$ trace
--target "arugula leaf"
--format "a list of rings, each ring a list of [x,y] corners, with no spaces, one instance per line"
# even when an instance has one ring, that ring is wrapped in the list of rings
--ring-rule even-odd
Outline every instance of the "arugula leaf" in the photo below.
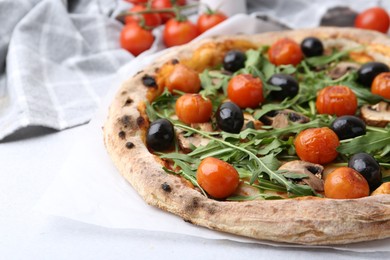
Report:
[[[270,194],[266,194],[262,193],[264,194],[259,194],[252,196],[235,196],[229,197],[225,200],[232,201],[247,201],[259,199],[268,200],[283,199],[282,197],[275,195]]]
[[[312,66],[317,67],[325,65],[338,60],[347,56],[351,50],[346,50],[342,51],[337,51],[330,55],[317,56],[304,59],[308,62],[306,63],[310,64]]]
[[[367,132],[366,135],[361,136],[351,139],[347,140],[347,141],[342,143],[337,149],[338,152],[344,154],[352,154],[357,153],[362,151],[369,152],[373,152],[384,148],[390,145],[390,132]]]
[[[308,178],[308,175],[306,174],[300,173],[290,172],[286,172],[282,174],[284,175],[284,176],[289,179],[299,180],[300,179]]]

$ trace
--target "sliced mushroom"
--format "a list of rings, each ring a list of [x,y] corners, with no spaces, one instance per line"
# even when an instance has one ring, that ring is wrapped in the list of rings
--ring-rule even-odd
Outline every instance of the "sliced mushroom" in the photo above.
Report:
[[[324,183],[322,179],[322,175],[324,168],[322,165],[312,163],[298,160],[294,160],[296,161],[291,161],[284,164],[278,169],[281,170],[288,170],[289,172],[298,173],[304,174],[308,176],[307,178],[303,178],[302,181],[303,183],[308,185],[318,192],[320,192],[324,191]]]
[[[261,120],[266,124],[270,125],[274,128],[284,128],[288,126],[289,126],[290,122],[299,123],[305,123],[310,121],[310,119],[302,114],[292,110],[286,109],[278,111],[273,111],[262,117]]]
[[[382,101],[374,105],[364,105],[361,109],[361,115],[366,124],[372,126],[385,127],[390,121],[390,104],[386,102]]]
[[[212,132],[213,131],[213,127],[211,123],[209,122],[205,122],[207,123],[192,123],[191,126],[193,128],[198,129],[202,131],[208,132]]]
[[[178,134],[177,132],[177,138],[179,146],[184,153],[188,153],[192,151],[193,150],[192,147],[204,146],[208,144],[210,140],[206,138],[204,138],[198,135],[189,136],[189,137],[184,136],[184,134],[183,132],[179,132]]]
[[[252,128],[258,130],[256,129],[261,129],[261,128],[263,125],[264,124],[260,121],[254,118],[251,114],[247,113],[244,113],[244,123],[243,128]]]
[[[360,66],[359,64],[351,62],[340,62],[333,68],[328,72],[328,75],[333,79],[337,79],[341,77],[347,73],[347,72],[355,70],[358,70]]]

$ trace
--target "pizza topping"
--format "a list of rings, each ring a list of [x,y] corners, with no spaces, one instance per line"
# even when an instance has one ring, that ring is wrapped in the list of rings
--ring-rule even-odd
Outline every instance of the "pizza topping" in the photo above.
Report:
[[[355,170],[361,174],[367,181],[370,187],[371,192],[372,191],[379,187],[382,182],[382,177],[380,165],[378,163],[370,154],[364,153],[359,153],[354,155],[349,159],[348,163],[348,167],[349,167]]]
[[[288,177],[292,177],[291,173],[296,174],[302,174],[298,177],[302,177],[303,174],[303,178],[301,178],[301,182],[310,186],[315,190],[319,192],[325,191],[324,190],[324,184],[322,178],[322,173],[324,169],[325,168],[321,165],[303,161],[295,160],[296,161],[291,161],[284,164],[278,169],[281,170],[288,170],[288,172],[284,174]]]
[[[376,76],[371,86],[371,92],[374,94],[376,94],[383,97],[387,99],[390,99],[390,72],[383,72]]]
[[[358,105],[356,96],[352,90],[346,86],[337,85],[335,86],[329,86],[324,88],[319,92],[317,96],[316,105],[317,111],[321,114],[328,114],[332,115],[334,114],[338,116],[347,115],[355,115]]]
[[[244,122],[244,118],[242,110],[234,103],[232,102],[226,102],[222,104],[221,104],[218,109],[216,113],[216,119],[218,127],[222,130],[226,132],[233,133],[239,133],[243,126]]]
[[[364,86],[369,87],[371,87],[373,81],[376,76],[383,72],[388,72],[390,71],[389,67],[385,64],[380,62],[369,62],[364,64],[363,64],[357,73],[358,77],[357,76],[357,81]]]
[[[363,119],[366,123],[367,124],[371,126],[376,126],[383,127],[387,125],[390,121],[390,104],[383,101],[380,102],[374,105],[363,105],[361,109],[361,115]]]
[[[340,140],[348,139],[367,134],[366,133],[366,126],[363,120],[355,116],[347,115],[346,116],[342,116],[335,119],[331,124],[330,128],[336,133]]]
[[[260,103],[264,102],[263,89],[263,84],[261,80],[257,78],[250,74],[240,74],[235,76],[230,80],[228,84],[227,91],[229,99],[241,108],[253,108],[258,107]]]
[[[246,56],[244,52],[237,50],[231,50],[233,51],[228,51],[225,55],[223,61],[223,68],[228,71],[233,72],[235,72],[244,67],[246,59]]]
[[[261,121],[268,125],[271,125],[273,129],[289,127],[288,126],[292,124],[291,123],[291,122],[298,123],[306,123],[310,121],[310,119],[302,114],[301,114],[289,109],[283,109],[285,110],[276,111],[272,111],[266,114],[265,116],[261,117]]]
[[[201,161],[197,170],[196,178],[200,186],[211,196],[218,199],[222,199],[227,197],[233,193],[237,189],[239,182],[239,176],[237,170],[231,165],[219,159],[211,157],[208,157]]]
[[[340,143],[338,138],[336,134],[330,129],[326,127],[321,128],[313,128],[307,129],[299,133],[296,137],[294,143],[297,155],[301,160],[319,164],[326,164],[332,162],[339,155],[336,149]]]
[[[185,94],[177,99],[175,107],[176,115],[178,116],[179,120],[187,124],[196,123],[203,123],[209,121],[211,117],[212,113],[212,105],[211,101],[207,98],[202,97],[200,94]]]
[[[345,75],[349,72],[355,71],[359,69],[360,67],[358,63],[344,61],[337,64],[337,65],[328,72],[329,77],[333,79],[338,79]]]
[[[318,38],[314,37],[306,37],[301,43],[301,49],[303,53],[306,57],[310,57],[319,56],[323,55],[324,51],[324,48],[322,42]]]
[[[173,63],[165,63],[161,68],[157,74],[156,79],[160,92],[163,92],[164,88],[167,88],[173,94],[176,90],[187,93],[196,93],[200,91],[201,86],[199,77],[196,71],[183,64],[179,63],[171,64]]]
[[[380,186],[373,192],[372,193],[371,195],[375,195],[390,194],[390,182],[385,182],[387,183],[384,183]]]
[[[326,198],[341,199],[351,199],[364,197],[369,195],[369,186],[365,178],[359,173],[355,170],[351,168],[347,167],[340,167],[335,170],[329,174],[325,180],[324,189]]]
[[[147,132],[146,141],[147,146],[152,149],[157,151],[161,151],[169,149],[173,144],[174,140],[174,129],[172,124],[169,120],[165,119],[157,119],[157,120],[151,123],[149,128]]]
[[[303,58],[303,55],[300,46],[294,41],[288,38],[282,38],[271,45],[268,51],[268,54],[270,62],[277,66],[282,65],[288,65],[290,64],[295,66],[296,65],[300,63]]]
[[[267,83],[274,86],[279,87],[279,90],[272,90],[269,95],[273,98],[271,99],[279,100],[281,101],[288,97],[292,98],[298,94],[299,88],[299,84],[295,78],[290,75],[286,74],[273,74]]]

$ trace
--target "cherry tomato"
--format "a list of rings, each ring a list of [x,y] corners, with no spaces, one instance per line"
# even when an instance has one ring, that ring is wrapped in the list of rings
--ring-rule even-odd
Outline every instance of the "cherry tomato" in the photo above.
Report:
[[[197,26],[200,34],[206,31],[220,23],[227,19],[227,16],[224,14],[220,12],[215,12],[213,13],[207,13],[201,14],[198,18],[197,22]]]
[[[211,117],[212,113],[212,104],[210,100],[206,98],[204,98],[199,94],[183,94],[176,102],[175,108],[176,110],[176,115],[178,116],[179,120],[187,124],[196,123],[203,123],[209,121]]]
[[[390,23],[390,19],[388,14],[385,9],[378,7],[374,7],[366,10],[358,15],[355,20],[355,27],[364,29],[368,29],[378,31],[384,33],[388,31]]]
[[[355,115],[358,105],[356,96],[352,90],[346,86],[337,85],[335,86],[329,86],[324,88],[318,93],[316,102],[316,106],[318,113],[323,114],[327,114],[340,116],[347,115]]]
[[[335,170],[329,174],[326,178],[324,185],[325,197],[329,198],[338,199],[351,199],[364,197],[369,195],[369,187],[368,183],[364,177],[359,173],[353,169],[348,167],[340,167]]]
[[[222,199],[227,197],[235,191],[238,186],[239,182],[239,177],[238,173],[234,167],[226,162],[216,158],[208,157],[201,161],[200,165],[198,166],[197,173],[196,177],[199,184],[209,195],[215,198]]]
[[[136,56],[148,49],[153,45],[154,37],[150,31],[144,29],[136,23],[132,23],[124,26],[121,32],[120,37],[120,41],[121,47],[127,50],[131,53]]]
[[[135,4],[146,4],[148,0],[125,0],[125,1]]]
[[[179,0],[175,1],[171,0],[152,0],[152,5],[151,5],[153,9],[163,9],[172,8],[174,3],[177,5],[181,6],[186,4],[186,0]],[[175,15],[173,12],[161,12],[163,13],[159,13],[159,15],[163,23],[165,23],[170,19],[176,16]]]
[[[229,99],[236,104],[241,108],[249,108],[247,107],[253,108],[258,107],[260,103],[264,101],[263,90],[263,86],[262,81],[258,78],[256,78],[249,74],[240,74],[235,76],[229,81],[227,90]]]
[[[268,51],[268,54],[270,62],[277,66],[282,65],[296,65],[300,63],[303,58],[303,54],[301,50],[300,45],[294,41],[288,38],[282,38],[272,44]]]
[[[163,38],[164,44],[168,47],[170,47],[184,44],[189,42],[198,36],[198,31],[196,25],[189,21],[190,20],[182,21],[178,21],[175,19],[170,19],[166,24],[163,33]]]
[[[143,18],[146,26],[155,27],[161,24],[161,20],[160,16],[156,13],[152,13],[148,14],[144,14],[134,15],[130,15],[125,17],[125,24],[131,23],[133,22],[140,23],[142,20],[142,16]],[[128,11],[132,12],[136,12],[143,11],[147,9],[144,5],[135,5]]]
[[[297,155],[301,160],[319,164],[324,164],[332,162],[338,155],[336,148],[340,145],[339,139],[335,132],[330,129],[326,127],[320,128],[311,128],[301,131],[296,137],[294,143]]]
[[[383,72],[385,73],[381,73],[377,76],[375,78],[372,84],[371,89],[371,93],[379,95],[387,99],[390,99],[390,72]]]
[[[198,73],[194,70],[184,65],[179,63],[180,64],[175,64],[170,74],[167,78],[165,84],[169,91],[173,93],[173,90],[177,90],[188,93],[198,93],[201,87],[201,84]]]

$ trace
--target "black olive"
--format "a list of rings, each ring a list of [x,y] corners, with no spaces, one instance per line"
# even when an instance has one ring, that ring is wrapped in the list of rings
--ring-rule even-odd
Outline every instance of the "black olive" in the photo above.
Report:
[[[362,65],[357,72],[358,76],[357,81],[364,86],[369,87],[371,87],[371,85],[373,81],[376,76],[383,72],[388,72],[390,71],[389,67],[385,64],[380,62],[369,62]]]
[[[371,192],[372,191],[379,187],[382,182],[382,178],[381,171],[380,167],[378,163],[370,154],[364,153],[359,153],[354,155],[350,158],[348,163],[348,167],[352,168],[364,176],[364,177],[367,181],[370,187]]]
[[[270,96],[274,99],[279,100],[283,100],[288,97],[292,98],[293,97],[298,93],[299,89],[299,85],[296,79],[293,77],[287,74],[275,74],[271,76],[272,77],[268,80],[268,84],[275,86],[281,87],[281,90],[274,90],[270,92]]]
[[[223,68],[228,71],[233,72],[235,72],[240,69],[244,67],[246,59],[246,56],[244,52],[236,50],[233,50],[226,53],[223,60]]]
[[[364,121],[356,116],[347,115],[345,116],[341,116],[335,119],[332,123],[330,127],[337,135],[341,141],[342,140],[352,138],[366,134],[366,125]]]
[[[217,124],[220,129],[226,132],[235,133],[239,133],[242,128],[244,123],[244,119],[242,110],[234,103],[230,102],[226,102],[222,104],[221,104],[218,109],[216,113]]]
[[[154,150],[158,151],[162,151],[167,149],[171,147],[174,141],[174,128],[172,124],[169,120],[165,119],[158,119],[151,123],[149,128],[147,132],[146,142],[148,147]]]
[[[319,56],[323,55],[324,49],[322,42],[317,38],[315,37],[306,37],[301,43],[301,49],[303,53],[306,57],[310,57]]]

